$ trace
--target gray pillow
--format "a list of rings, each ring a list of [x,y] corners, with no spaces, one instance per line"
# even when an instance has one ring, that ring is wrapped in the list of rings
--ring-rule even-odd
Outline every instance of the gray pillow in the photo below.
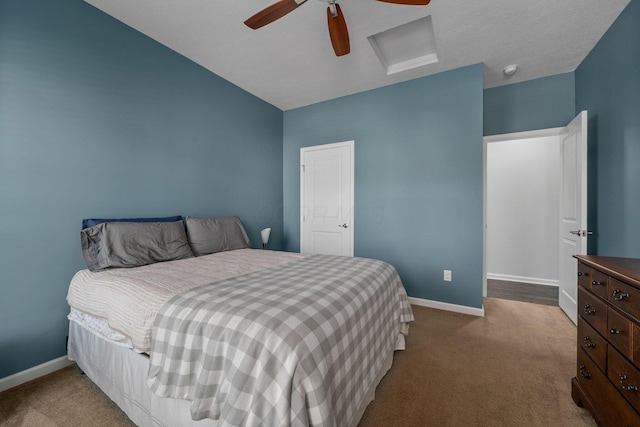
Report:
[[[189,245],[182,221],[175,222],[110,222],[99,224],[81,231],[81,242],[83,255],[88,268],[93,271],[116,267],[121,268],[141,266],[158,262],[194,257]]]
[[[225,216],[223,217],[208,217],[202,218],[186,217],[186,224],[188,239],[194,254],[198,256],[225,251],[237,249],[250,248],[251,244],[249,239],[240,220],[237,216]]]

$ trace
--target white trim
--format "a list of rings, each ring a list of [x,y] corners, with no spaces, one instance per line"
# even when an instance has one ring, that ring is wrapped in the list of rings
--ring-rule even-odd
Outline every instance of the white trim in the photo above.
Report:
[[[540,138],[550,136],[558,136],[566,128],[562,127],[555,127],[557,128],[552,128],[528,131],[518,132],[506,134],[493,135],[489,136],[484,136],[483,141],[488,143],[497,142],[501,142],[521,139],[525,139]]]
[[[487,298],[487,273],[486,269],[487,265],[486,259],[487,247],[487,197],[487,149],[488,145],[487,137],[483,137],[483,171],[482,182],[483,188],[483,204],[482,223],[483,239],[482,262],[482,296]]]
[[[433,308],[441,310],[483,317],[484,317],[484,306],[481,308],[477,308],[430,300],[422,299],[420,298],[408,297],[409,302],[414,305],[425,307]]]
[[[28,369],[9,376],[4,378],[0,379],[0,392],[4,391],[17,386],[64,368],[74,363],[66,355]]]
[[[538,278],[519,276],[500,274],[491,273],[487,273],[486,277],[489,279],[499,280],[506,281],[518,282],[542,285],[559,287],[559,280]]]

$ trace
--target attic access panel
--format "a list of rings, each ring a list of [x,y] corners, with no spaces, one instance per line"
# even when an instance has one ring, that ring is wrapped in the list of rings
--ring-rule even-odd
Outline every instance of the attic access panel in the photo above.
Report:
[[[390,29],[368,37],[369,41],[379,60],[389,75],[438,62],[438,58],[431,15]]]

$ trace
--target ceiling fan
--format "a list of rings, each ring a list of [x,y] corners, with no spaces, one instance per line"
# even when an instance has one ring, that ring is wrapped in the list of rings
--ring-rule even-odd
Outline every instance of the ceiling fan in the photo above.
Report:
[[[327,10],[328,28],[330,37],[336,56],[347,55],[350,51],[350,45],[348,31],[344,17],[340,7],[335,0],[321,0],[329,3]],[[253,29],[257,29],[269,24],[291,12],[308,0],[281,0],[264,9],[247,19],[244,23],[249,27]],[[377,0],[389,3],[408,5],[428,5],[431,0]]]

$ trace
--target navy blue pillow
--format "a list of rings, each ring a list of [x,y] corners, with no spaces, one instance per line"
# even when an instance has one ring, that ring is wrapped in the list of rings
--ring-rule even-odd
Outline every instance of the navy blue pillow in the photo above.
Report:
[[[182,216],[178,215],[178,216],[163,217],[157,218],[133,218],[111,219],[82,219],[82,230],[100,224],[110,222],[174,222],[182,220]]]

